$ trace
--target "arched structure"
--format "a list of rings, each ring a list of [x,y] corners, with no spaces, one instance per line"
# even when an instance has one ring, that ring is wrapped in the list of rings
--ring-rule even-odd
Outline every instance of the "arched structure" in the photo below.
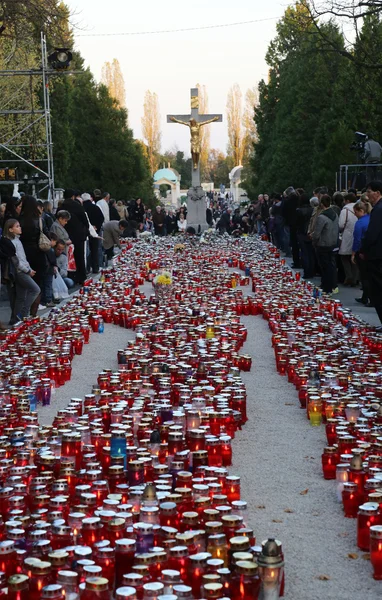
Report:
[[[168,194],[171,205],[175,208],[177,207],[180,196],[180,183],[181,177],[177,171],[169,167],[160,169],[154,174],[154,188],[159,191],[160,185],[166,185],[170,186],[171,190],[170,194]]]
[[[232,194],[234,203],[240,203],[240,198],[241,190],[240,188],[242,171],[244,166],[239,165],[234,167],[229,174],[230,184],[230,190]]]

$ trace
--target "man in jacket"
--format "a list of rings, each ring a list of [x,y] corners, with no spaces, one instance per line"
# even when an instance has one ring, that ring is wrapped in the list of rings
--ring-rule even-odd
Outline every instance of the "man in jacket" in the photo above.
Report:
[[[166,217],[165,213],[162,210],[161,206],[156,206],[156,209],[153,215],[153,219],[155,235],[163,236],[166,235],[165,221]]]
[[[371,212],[369,225],[361,244],[360,255],[366,262],[366,271],[370,289],[370,298],[375,307],[379,318],[382,324],[382,182],[378,181],[373,181],[368,184],[367,191],[368,196],[373,208]],[[377,329],[381,331],[381,327]]]
[[[126,220],[113,220],[105,224],[103,230],[103,246],[106,256],[108,260],[113,258],[114,252],[114,246],[120,247],[120,238],[125,230],[129,224]]]
[[[299,196],[295,189],[291,186],[284,191],[284,198],[285,198],[282,209],[282,213],[284,220],[286,237],[289,238],[289,242],[292,252],[293,262],[292,267],[296,268],[300,268],[300,255],[297,234],[296,221],[297,215],[297,211],[299,204]]]
[[[64,201],[60,209],[70,212],[71,217],[65,227],[74,245],[74,257],[76,264],[76,279],[78,284],[82,285],[86,279],[85,252],[85,242],[88,236],[89,231],[88,226],[88,220],[84,209],[80,201],[76,200],[76,195],[74,190],[69,189],[64,192]]]
[[[104,216],[102,210],[93,202],[90,194],[84,193],[82,196],[82,204],[90,223],[94,228],[97,234],[101,237],[101,231],[104,220]],[[90,254],[88,267],[92,269],[93,274],[97,274],[99,271],[99,263],[100,253],[99,251],[101,240],[90,235],[88,241]]]
[[[334,250],[338,245],[339,227],[337,214],[331,207],[331,199],[329,195],[325,195],[321,197],[320,206],[321,211],[316,220],[312,236],[312,243],[316,250],[317,257],[321,270],[322,277],[321,286],[323,291],[329,294],[333,292],[337,286],[337,280],[336,259]]]

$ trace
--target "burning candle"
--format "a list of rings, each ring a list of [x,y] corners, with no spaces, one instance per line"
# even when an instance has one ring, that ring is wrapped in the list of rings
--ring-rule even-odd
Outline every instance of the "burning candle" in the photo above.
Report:
[[[373,567],[373,575],[374,579],[378,580],[382,580],[382,525],[370,525],[370,557],[371,563]]]
[[[373,503],[368,502],[360,506],[358,511],[357,530],[357,544],[360,549],[364,551],[369,551],[370,547],[370,527],[373,525],[379,525],[380,514],[379,509],[379,504]]]

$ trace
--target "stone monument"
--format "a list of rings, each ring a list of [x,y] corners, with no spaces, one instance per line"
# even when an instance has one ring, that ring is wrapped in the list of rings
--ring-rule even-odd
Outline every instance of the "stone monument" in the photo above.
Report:
[[[199,114],[199,100],[197,88],[191,88],[191,114],[187,115],[167,115],[167,122],[181,124],[190,128],[191,140],[192,170],[192,185],[187,194],[188,198],[187,209],[187,226],[195,227],[196,233],[201,233],[207,228],[206,217],[206,210],[205,193],[201,185],[200,161],[201,145],[201,141],[200,130],[202,126],[207,125],[213,122],[222,122],[222,114],[205,115]]]

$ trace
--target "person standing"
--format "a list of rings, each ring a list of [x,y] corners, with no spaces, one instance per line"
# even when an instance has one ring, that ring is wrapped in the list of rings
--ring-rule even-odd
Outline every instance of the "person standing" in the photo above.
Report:
[[[75,191],[70,189],[67,189],[64,194],[64,201],[62,205],[62,210],[66,210],[70,213],[71,217],[65,227],[74,245],[74,257],[76,264],[76,282],[82,286],[86,279],[85,252],[85,242],[89,234],[88,221],[85,211],[80,201],[76,200]]]
[[[321,211],[317,217],[312,234],[312,243],[315,248],[319,265],[321,270],[321,286],[323,291],[328,294],[332,293],[337,287],[337,278],[336,263],[334,250],[337,246],[339,230],[338,217],[334,210],[331,207],[331,199],[329,195],[322,195],[320,202],[320,207]]]
[[[5,238],[10,239],[15,248],[16,256],[15,267],[15,286],[13,290],[8,288],[10,298],[11,312],[10,326],[14,324],[28,315],[33,304],[40,295],[40,288],[34,280],[36,273],[31,267],[27,259],[23,245],[20,239],[22,232],[20,224],[16,219],[8,219],[5,225],[3,234]]]
[[[166,235],[165,230],[165,214],[162,210],[161,206],[158,205],[153,215],[153,219],[155,235],[162,236]]]
[[[128,211],[126,206],[122,200],[118,200],[116,206],[116,211],[117,209],[119,216],[120,221],[121,219],[128,220]]]
[[[296,213],[299,203],[299,198],[298,194],[294,188],[291,186],[284,191],[283,215],[285,226],[286,245],[288,250],[287,254],[289,254],[289,247],[291,247],[293,260],[292,267],[295,268],[300,268],[300,254],[297,236],[296,221]]]
[[[360,253],[361,259],[366,260],[366,274],[369,283],[370,299],[374,305],[379,318],[382,324],[382,182],[374,181],[368,184],[366,193],[373,208],[370,214],[370,222],[361,244]],[[382,331],[382,327],[378,327],[378,331]]]
[[[296,212],[296,227],[297,237],[301,253],[301,262],[304,270],[303,277],[305,279],[313,278],[315,274],[315,256],[311,240],[308,234],[308,230],[313,211],[313,208],[310,203],[310,198],[308,194],[305,193],[300,196],[300,205]]]
[[[27,260],[31,268],[35,273],[33,280],[41,290],[42,282],[48,268],[48,263],[46,254],[39,246],[40,235],[42,231],[46,236],[49,233],[42,218],[41,218],[36,199],[32,196],[24,196],[22,210],[19,221],[21,226],[22,232],[20,238],[24,248]],[[40,292],[32,304],[30,310],[32,316],[36,316],[38,310],[40,309],[39,302],[41,295]]]
[[[354,212],[354,206],[357,198],[351,193],[345,195],[344,200],[345,204],[341,211],[339,219],[339,228],[342,233],[342,238],[340,243],[339,252],[345,275],[344,285],[354,287],[356,286],[358,279],[358,269],[356,263],[351,261],[354,227],[357,222],[357,218]]]
[[[367,182],[377,178],[377,164],[381,162],[382,148],[380,144],[375,140],[373,138],[373,134],[368,133],[366,142],[364,148],[363,158],[367,167],[366,172],[366,176]]]
[[[82,205],[88,218],[89,222],[93,227],[96,234],[100,237],[104,219],[104,215],[100,207],[93,202],[90,194],[84,193],[82,196]],[[92,273],[95,274],[99,273],[100,263],[100,255],[101,239],[90,232],[88,241],[90,254],[88,267],[92,269]]]
[[[145,210],[144,206],[140,197],[130,203],[128,210],[129,219],[139,224],[144,222]]]
[[[368,228],[370,220],[371,204],[367,201],[360,200],[354,204],[354,212],[358,220],[355,225],[353,235],[352,255],[351,259],[354,264],[357,264],[359,270],[363,293],[361,298],[355,298],[356,301],[365,305],[366,306],[373,306],[369,299],[369,287],[365,265],[365,261],[360,258],[359,253],[364,236]]]
[[[106,192],[102,194],[102,199],[98,200],[96,204],[101,210],[104,216],[104,221],[105,223],[110,221],[110,212],[109,208],[110,194]]]

